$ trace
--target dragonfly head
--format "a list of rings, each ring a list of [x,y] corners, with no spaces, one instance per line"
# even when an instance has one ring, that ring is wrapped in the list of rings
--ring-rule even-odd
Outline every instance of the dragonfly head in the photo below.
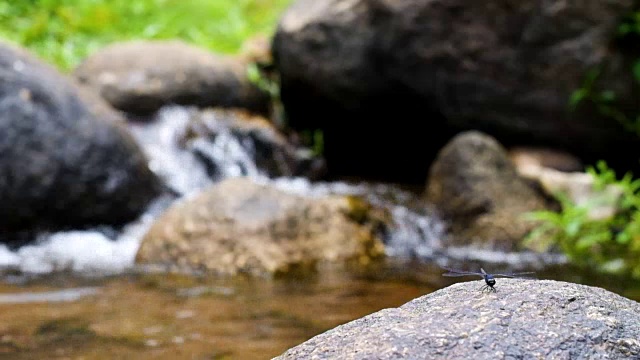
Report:
[[[485,274],[485,280],[486,284],[492,287],[494,286],[496,282],[494,277],[493,276],[489,274]]]

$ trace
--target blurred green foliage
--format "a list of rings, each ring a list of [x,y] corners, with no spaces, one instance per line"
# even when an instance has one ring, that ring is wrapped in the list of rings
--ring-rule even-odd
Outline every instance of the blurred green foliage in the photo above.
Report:
[[[575,111],[577,107],[587,102],[592,104],[601,115],[607,118],[614,120],[624,127],[627,131],[634,133],[640,137],[640,105],[637,106],[636,113],[631,115],[621,109],[624,108],[617,103],[617,97],[616,93],[610,90],[596,90],[596,82],[601,72],[602,68],[594,68],[587,73],[583,82],[582,87],[572,93],[569,104],[571,111]],[[640,59],[635,62],[630,71],[636,82],[640,85]]]
[[[562,206],[561,212],[541,211],[528,214],[527,218],[541,223],[538,227],[530,233],[525,241],[525,245],[540,251],[547,250],[552,247],[556,247],[563,251],[573,263],[608,273],[629,274],[635,278],[640,278],[640,179],[635,179],[628,173],[619,180],[614,171],[601,161],[595,167],[589,167],[588,172],[595,178],[594,188],[596,195],[591,201],[581,205],[574,204],[563,194],[556,194]],[[601,206],[612,206],[615,210],[614,216],[594,219],[590,214],[592,209]],[[607,191],[607,187],[614,187],[616,191]]]
[[[618,27],[618,36],[622,37],[630,35],[636,35],[640,34],[640,9],[635,9],[637,10],[631,12],[624,17]],[[636,4],[636,7],[640,7],[640,5]]]
[[[135,39],[163,39],[178,38],[214,51],[225,53],[236,53],[247,38],[259,34],[270,35],[275,28],[279,16],[293,0],[0,0],[0,37],[29,48],[40,56],[64,69],[71,69],[90,53],[112,42]]]
[[[591,103],[601,115],[614,120],[621,124],[626,130],[634,133],[640,137],[640,102],[636,103],[631,112],[622,110],[630,106],[625,106],[618,103],[617,94],[613,91],[606,89],[606,84],[597,84],[598,79],[606,65],[606,63],[590,70],[586,75],[581,88],[574,91],[570,99],[570,107],[572,111],[584,103]],[[634,10],[622,17],[617,29],[615,36],[617,41],[622,44],[626,44],[634,54],[640,56],[640,1],[637,1]],[[629,68],[630,76],[635,81],[637,85],[640,85],[640,57],[638,57]]]
[[[596,195],[591,201],[580,205],[574,203],[564,194],[554,194],[561,205],[561,212],[543,211],[527,214],[527,219],[539,222],[538,227],[531,232],[525,242],[527,246],[537,250],[547,250],[551,248],[559,248],[575,264],[596,269],[603,272],[619,274],[629,274],[633,277],[640,279],[640,179],[635,178],[629,172],[619,180],[614,171],[608,167],[604,161],[599,161],[595,168],[591,166],[588,170],[595,180],[594,187]],[[627,130],[640,136],[640,107],[636,105],[631,112],[622,110],[615,92],[606,89],[606,84],[596,84],[605,64],[586,73],[583,85],[572,94],[569,104],[572,111],[585,103],[591,103],[602,116],[616,121]],[[616,38],[628,44],[632,44],[632,50],[637,55],[640,39],[640,2],[637,2],[636,9],[625,16],[618,27]],[[595,207],[608,206],[615,210],[613,216],[602,218],[594,218],[591,214]],[[640,57],[633,62],[629,70],[631,79],[640,85]]]

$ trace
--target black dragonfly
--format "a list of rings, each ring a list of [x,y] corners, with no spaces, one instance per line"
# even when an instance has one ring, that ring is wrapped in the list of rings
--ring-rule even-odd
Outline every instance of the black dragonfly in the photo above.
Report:
[[[502,277],[513,278],[526,277],[530,275],[534,274],[534,272],[526,272],[503,274],[490,274],[486,272],[483,268],[480,268],[480,272],[458,270],[445,267],[442,267],[442,269],[447,270],[447,273],[442,274],[442,276],[449,277],[474,276],[479,276],[483,278],[486,284],[481,289],[482,293],[486,290],[489,292],[496,292],[494,286],[496,283],[495,277],[501,276]]]

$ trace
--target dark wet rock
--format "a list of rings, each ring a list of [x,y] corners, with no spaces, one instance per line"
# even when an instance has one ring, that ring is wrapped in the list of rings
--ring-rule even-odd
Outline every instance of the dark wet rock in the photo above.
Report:
[[[209,271],[221,274],[249,273],[254,275],[285,274],[292,271],[310,271],[325,263],[348,263],[365,264],[382,255],[384,250],[380,237],[384,215],[357,198],[340,196],[319,198],[309,198],[287,193],[268,185],[260,185],[247,178],[231,178],[215,185],[196,196],[173,206],[156,221],[145,236],[136,258],[137,263],[163,266],[170,270],[187,271]]]
[[[270,177],[293,176],[302,176],[314,179],[321,177],[324,173],[324,162],[322,158],[313,154],[310,149],[295,146],[271,123],[266,118],[238,110],[211,109],[193,113],[183,138],[184,146],[197,155],[200,160],[206,164],[209,175],[214,179],[221,179],[229,176],[265,174]],[[234,149],[234,144],[242,147],[247,158],[233,158],[239,155],[238,149]],[[247,167],[256,167],[253,170]],[[230,171],[238,173],[227,173]]]
[[[148,170],[146,158],[125,128],[118,114],[91,93],[84,93],[70,80],[24,51],[0,43],[0,148],[0,230],[25,230],[32,227],[78,225],[93,223],[116,223],[130,220],[144,209],[159,192],[156,177]]]
[[[315,337],[275,358],[280,360],[291,359],[475,359],[479,360],[512,359],[640,359],[640,304],[599,288],[569,283],[545,280],[499,279],[496,294],[480,293],[481,281],[457,284],[416,299],[400,307],[383,310],[333,329]]]
[[[485,131],[507,146],[525,144],[553,146],[571,151],[588,162],[601,158],[628,165],[637,163],[637,155],[625,149],[639,146],[639,138],[589,106],[580,107],[572,113],[568,107],[570,95],[582,86],[586,73],[596,68],[602,69],[595,91],[605,88],[614,91],[622,109],[638,109],[638,90],[629,71],[637,50],[637,42],[627,46],[614,40],[619,20],[632,9],[633,0],[571,2],[526,0],[517,2],[501,0],[479,1],[442,0],[434,1],[411,0],[398,2],[383,0],[297,0],[282,17],[274,41],[274,59],[281,74],[282,96],[291,124],[300,128],[322,128],[325,132],[325,144],[330,170],[341,173],[373,174],[421,180],[424,174],[403,162],[383,160],[412,157],[427,164],[452,131],[475,129]]]
[[[450,225],[451,241],[455,244],[475,244],[485,247],[492,247],[505,250],[514,250],[527,233],[536,225],[532,222],[525,221],[522,217],[526,212],[547,209],[547,201],[519,176],[505,149],[494,138],[479,132],[472,131],[458,134],[441,151],[431,168],[426,191],[428,201],[432,202]]]
[[[203,49],[177,41],[134,41],[114,44],[94,53],[75,69],[74,74],[78,81],[93,89],[114,107],[130,113],[149,113],[169,104],[185,104],[201,106],[214,106],[243,108],[260,113],[268,113],[269,97],[250,82],[247,77],[247,62],[238,58],[218,56]]]

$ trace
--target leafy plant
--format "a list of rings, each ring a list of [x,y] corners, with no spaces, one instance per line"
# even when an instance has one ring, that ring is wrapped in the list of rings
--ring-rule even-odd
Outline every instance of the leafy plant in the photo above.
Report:
[[[282,129],[286,128],[286,118],[283,104],[282,103],[280,95],[280,85],[279,76],[276,71],[271,70],[272,64],[267,64],[251,63],[247,68],[247,78],[260,89],[269,95],[271,111],[270,117],[276,126]]]
[[[618,36],[621,37],[627,36],[629,35],[640,34],[640,10],[635,10],[637,11],[633,11],[626,16],[625,16],[618,27]]]
[[[594,105],[599,113],[604,116],[613,119],[619,123],[627,130],[640,136],[640,107],[636,102],[635,114],[630,115],[628,110],[623,112],[623,106],[617,102],[617,96],[615,92],[611,90],[598,90],[596,83],[603,69],[607,65],[601,64],[601,65],[589,71],[586,75],[583,82],[582,87],[573,92],[570,98],[569,103],[570,108],[573,112],[581,103],[588,102]],[[618,26],[616,36],[618,40],[627,40],[635,50],[637,56],[638,49],[637,45],[640,39],[640,3],[636,3],[636,9],[632,11],[623,18]],[[630,72],[632,77],[636,83],[640,85],[640,57],[631,65]]]
[[[628,173],[619,180],[614,172],[602,160],[594,167],[587,169],[594,179],[595,197],[589,201],[582,204],[575,204],[564,194],[556,194],[562,208],[561,212],[545,211],[534,212],[527,215],[527,219],[538,222],[539,226],[529,234],[524,244],[539,251],[558,248],[564,252],[572,262],[584,266],[595,267],[600,271],[614,273],[631,273],[633,277],[640,278],[640,179],[635,179]],[[596,206],[614,206],[615,211],[612,216],[605,218],[595,218],[591,215]],[[618,191],[607,191],[612,188]]]
[[[617,98],[615,92],[608,90],[596,90],[596,82],[602,70],[599,67],[588,72],[581,88],[573,92],[570,98],[569,103],[570,108],[573,112],[581,103],[587,101],[593,104],[601,115],[613,119],[623,126],[626,130],[634,133],[640,136],[640,107],[638,114],[634,117],[622,111],[616,102]],[[638,59],[631,70],[636,81],[640,84],[640,61]]]

